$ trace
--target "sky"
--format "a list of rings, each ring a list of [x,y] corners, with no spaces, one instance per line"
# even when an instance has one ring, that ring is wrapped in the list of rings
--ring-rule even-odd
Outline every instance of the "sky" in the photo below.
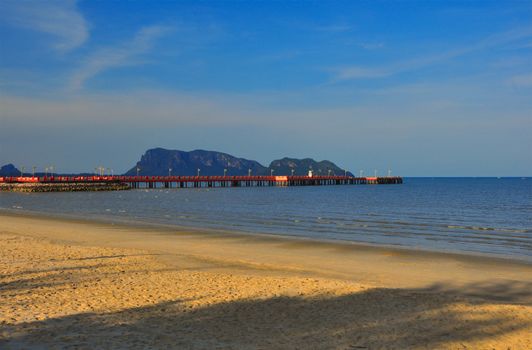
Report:
[[[532,1],[146,1],[37,1],[1,0],[0,5],[0,164],[13,163],[19,167],[43,169],[52,164],[58,172],[83,172],[101,165],[121,174],[133,166],[146,149],[158,147],[183,150],[204,149],[221,151],[264,163],[283,157],[327,159],[357,174],[359,170],[407,176],[532,176]]]

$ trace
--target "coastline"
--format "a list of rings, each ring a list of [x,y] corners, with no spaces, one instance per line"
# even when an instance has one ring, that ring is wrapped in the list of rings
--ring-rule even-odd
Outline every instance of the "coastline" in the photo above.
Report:
[[[172,234],[188,234],[205,235],[206,237],[223,235],[229,238],[234,237],[252,238],[260,241],[287,242],[326,246],[334,248],[383,252],[396,252],[400,254],[448,258],[467,261],[474,260],[489,262],[514,264],[519,265],[532,266],[532,255],[529,260],[519,256],[507,255],[474,251],[432,250],[422,247],[410,247],[402,245],[388,245],[337,239],[329,239],[286,234],[281,234],[262,232],[250,232],[236,229],[232,230],[225,229],[157,223],[140,220],[136,221],[129,219],[115,219],[91,217],[90,218],[67,214],[52,214],[43,212],[5,208],[0,208],[0,216],[17,217],[69,222],[73,223],[92,224],[112,227],[120,227],[134,231],[139,230]]]
[[[531,347],[532,313],[532,267],[526,263],[495,258],[403,250],[267,236],[149,228],[12,214],[0,213],[0,230],[2,278],[0,292],[6,303],[2,303],[0,345],[4,342],[7,348],[34,344],[87,346],[87,341],[100,337],[101,347],[111,346],[113,341],[124,341],[123,347],[143,347],[143,340],[189,348],[286,348],[296,346],[318,348],[380,348],[384,347],[415,348],[456,348],[462,345],[473,348],[522,349]],[[154,326],[144,323],[145,319],[154,321]],[[288,330],[284,333],[278,327],[279,323]],[[316,313],[321,315],[319,321],[313,318]]]

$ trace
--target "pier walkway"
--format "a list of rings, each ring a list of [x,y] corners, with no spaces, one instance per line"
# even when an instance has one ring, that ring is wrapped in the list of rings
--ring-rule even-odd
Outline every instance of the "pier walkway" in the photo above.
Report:
[[[47,176],[45,177],[0,177],[0,183],[127,183],[133,188],[156,188],[160,187],[169,188],[178,188],[227,187],[251,187],[274,186],[310,186],[333,185],[376,184],[399,184],[403,183],[402,177],[393,176],[385,177],[361,177],[339,176],[227,176]]]

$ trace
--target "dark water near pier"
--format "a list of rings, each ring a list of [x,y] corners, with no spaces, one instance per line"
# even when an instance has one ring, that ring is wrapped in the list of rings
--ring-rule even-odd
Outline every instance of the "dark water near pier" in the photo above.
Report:
[[[54,193],[0,193],[0,209],[57,214],[75,217],[168,225],[198,227],[305,237],[316,239],[348,241],[429,250],[488,254],[532,261],[532,178],[434,178],[410,178],[402,185],[363,185],[269,188],[162,189],[115,192]]]

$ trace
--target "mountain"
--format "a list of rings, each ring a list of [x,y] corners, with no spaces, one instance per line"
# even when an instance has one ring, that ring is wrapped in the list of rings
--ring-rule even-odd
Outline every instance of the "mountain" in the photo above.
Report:
[[[0,168],[0,176],[20,176],[21,173],[19,169],[18,169],[12,164],[8,164],[1,167]]]
[[[29,169],[22,167],[24,171],[23,175],[27,177],[32,176],[40,177],[49,176],[93,176],[94,173],[60,173],[53,172],[55,173],[47,172],[35,172],[33,175],[33,169]],[[0,168],[0,177],[7,176],[17,176],[15,177],[21,176],[22,172],[12,164],[6,164]]]
[[[224,174],[224,169],[227,169],[227,176],[247,175],[250,168],[253,175],[270,175],[273,168],[275,175],[291,175],[291,170],[294,169],[294,175],[307,175],[309,170],[312,169],[315,175],[327,175],[330,169],[332,175],[344,175],[344,170],[328,160],[318,162],[309,158],[302,159],[284,158],[271,162],[270,166],[266,167],[262,165],[257,161],[240,158],[221,152],[201,150],[196,150],[188,152],[177,150],[171,150],[160,148],[147,150],[138,163],[128,171],[125,175],[136,175],[139,167],[139,175],[152,176],[160,176],[167,175],[171,172],[172,175],[186,176],[192,176],[197,175],[197,169],[200,169],[200,175],[208,175],[212,176]],[[353,176],[349,172],[347,174]]]
[[[264,166],[257,161],[240,158],[221,152],[201,150],[189,151],[171,150],[160,148],[154,148],[145,152],[140,161],[124,175],[137,175],[137,166],[140,170],[138,174],[148,176],[161,176],[168,175],[171,168],[171,175],[190,176],[197,175],[197,169],[200,168],[200,175],[213,176],[225,174],[223,169],[227,169],[227,176],[247,175],[250,168],[252,175],[270,175],[273,168],[273,175],[291,175],[294,168],[294,175],[307,175],[310,168],[315,175],[327,175],[330,169],[331,175],[344,175],[345,171],[333,163],[326,160],[318,162],[310,158],[301,159],[289,158],[284,158],[272,161],[268,167]],[[0,167],[0,176],[20,176],[21,172],[12,163]],[[64,176],[79,175],[90,176],[94,174],[82,173],[84,174],[60,174]],[[44,176],[45,173],[38,172],[35,176]],[[25,176],[30,176],[30,172],[26,172]],[[348,176],[353,176],[350,172],[346,172]]]
[[[268,169],[274,169],[274,175],[291,175],[294,169],[294,175],[305,176],[303,175],[308,175],[309,170],[312,170],[314,175],[328,175],[330,170],[331,175],[343,175],[347,172],[340,168],[335,164],[326,160],[318,162],[310,158],[301,159],[287,158],[284,158],[272,161]],[[354,175],[348,171],[347,175],[352,176]]]
[[[168,175],[171,168],[171,175],[187,176],[197,175],[197,169],[200,169],[200,175],[211,176],[220,175],[224,175],[224,169],[227,169],[227,176],[247,175],[250,168],[253,175],[263,175],[267,173],[267,168],[256,161],[238,158],[228,154],[214,151],[196,150],[188,152],[176,150],[169,150],[161,148],[147,150],[135,167],[131,168],[125,175],[137,175],[137,167],[140,168],[139,174],[147,176],[164,175]]]

